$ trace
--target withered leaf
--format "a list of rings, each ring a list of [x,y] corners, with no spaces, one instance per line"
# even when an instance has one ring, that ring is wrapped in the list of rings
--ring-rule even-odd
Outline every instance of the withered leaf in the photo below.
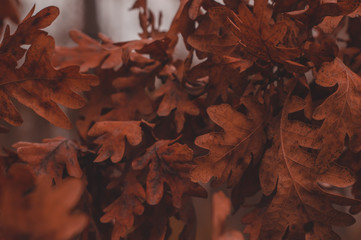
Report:
[[[78,153],[81,151],[85,152],[86,148],[80,146],[74,142],[63,137],[57,137],[50,139],[45,139],[40,143],[22,142],[18,142],[12,146],[17,149],[18,156],[24,161],[27,162],[37,175],[45,175],[54,180],[57,184],[61,183],[65,166],[69,175],[73,177],[80,178],[82,175],[82,171],[79,165],[78,158]]]
[[[268,196],[274,194],[268,207],[260,217],[262,218],[259,239],[278,239],[282,238],[291,239],[299,239],[307,236],[311,239],[339,239],[338,235],[332,230],[332,225],[343,226],[347,226],[354,223],[354,219],[349,215],[335,209],[332,204],[347,205],[357,204],[358,201],[328,192],[321,187],[320,183],[340,187],[346,187],[352,185],[355,180],[349,170],[335,163],[331,165],[321,174],[315,164],[319,145],[315,144],[314,140],[317,136],[317,129],[303,122],[294,120],[288,120],[288,115],[294,110],[293,101],[291,95],[293,87],[291,87],[287,96],[280,119],[277,117],[269,128],[269,134],[272,138],[273,143],[272,147],[267,150],[262,160],[259,176],[263,193]]]
[[[100,43],[96,40],[77,30],[73,30],[69,32],[71,39],[79,46],[71,47],[56,47],[56,53],[53,58],[54,64],[59,67],[65,67],[79,64],[81,72],[86,72],[90,69],[98,67],[102,69],[107,69],[118,68],[128,61],[130,56],[137,54],[131,51],[134,50],[141,50],[143,47],[156,41],[152,39],[144,39],[125,42],[115,43],[105,36],[101,34],[98,36],[104,41]]]
[[[0,218],[0,237],[7,239],[23,239],[25,235],[29,239],[43,239],[66,240],[70,239],[83,230],[88,222],[87,216],[81,213],[72,213],[72,210],[80,199],[83,189],[83,185],[80,179],[66,179],[62,184],[52,187],[40,179],[36,183],[34,177],[31,172],[25,165],[15,164],[8,171],[7,176],[1,176],[0,193],[0,209],[1,213]]]
[[[90,86],[98,84],[96,76],[79,74],[79,68],[74,66],[56,70],[51,64],[51,58],[54,47],[54,39],[39,29],[46,27],[56,18],[59,12],[57,8],[53,7],[44,9],[34,16],[31,16],[33,9],[18,27],[16,32],[10,36],[8,29],[0,46],[0,57],[3,61],[0,60],[0,68],[4,69],[5,74],[0,79],[0,100],[2,104],[0,111],[0,117],[11,124],[16,125],[20,125],[22,121],[21,117],[14,106],[10,98],[13,97],[21,103],[32,109],[38,114],[57,126],[65,128],[71,128],[71,124],[69,120],[57,104],[61,104],[67,107],[74,108],[79,108],[85,105],[86,101],[78,92],[90,90]],[[26,53],[25,61],[21,67],[17,68],[16,62]],[[27,51],[20,47],[22,44],[31,44],[29,50]],[[4,58],[9,58],[9,63],[5,62]]]
[[[227,182],[228,186],[233,186],[237,183],[248,166],[251,160],[258,161],[261,156],[262,148],[266,141],[263,129],[264,114],[262,105],[258,103],[251,97],[244,97],[241,102],[247,109],[247,114],[243,114],[237,111],[227,104],[217,105],[212,106],[207,109],[208,114],[211,120],[224,129],[224,132],[214,132],[203,135],[196,138],[195,144],[204,148],[209,149],[209,154],[195,159],[197,165],[191,172],[192,181],[207,183],[212,177],[216,177],[214,184],[221,184]]]
[[[359,151],[361,148],[361,127],[358,120],[361,118],[361,77],[351,71],[338,57],[332,62],[323,64],[321,68],[316,74],[316,83],[321,86],[326,87],[332,87],[337,85],[337,90],[313,111],[313,118],[317,120],[324,120],[319,131],[319,136],[315,140],[322,144],[319,155],[317,156],[316,163],[321,170],[327,168],[327,165],[336,160],[341,154],[343,152],[345,137],[348,136],[351,148],[355,151]]]
[[[245,4],[241,3],[238,10],[239,11],[238,15],[234,12],[226,7],[221,6],[209,9],[209,15],[211,19],[233,33],[239,39],[239,43],[243,50],[254,56],[267,61],[271,60],[288,65],[299,65],[298,63],[293,64],[292,60],[300,55],[300,50],[296,48],[288,47],[283,44],[283,39],[289,27],[283,22],[272,23],[271,19],[272,11],[268,6],[268,0],[261,0],[255,2],[253,13],[249,10]]]
[[[199,185],[190,181],[189,172],[194,166],[192,161],[193,159],[193,152],[187,145],[178,143],[173,140],[158,140],[157,142],[147,149],[146,153],[142,156],[133,160],[132,165],[133,169],[143,169],[149,165],[149,171],[147,176],[146,193],[146,200],[151,205],[157,205],[161,200],[164,193],[164,182],[170,187],[174,207],[179,208],[181,207],[182,199],[183,195],[190,192],[203,196],[206,194],[204,189]]]
[[[92,68],[99,67],[101,64],[102,68],[111,68],[119,66],[122,64],[124,55],[123,48],[116,46],[111,42],[100,43],[94,39],[81,32],[77,30],[73,30],[68,33],[70,37],[76,44],[77,42],[78,46],[72,48],[66,47],[57,47],[55,56],[54,54],[54,59],[55,65],[63,67],[73,65],[80,65],[80,72],[85,72]],[[112,62],[113,64],[108,63]]]
[[[130,171],[123,177],[122,182],[123,184],[121,196],[104,209],[105,214],[99,220],[104,223],[113,222],[114,226],[112,233],[112,240],[118,240],[122,237],[123,239],[132,230],[134,222],[134,215],[141,215],[144,210],[143,202],[145,199],[145,191],[142,186],[137,179],[137,171]]]
[[[93,127],[89,131],[87,135],[97,137],[94,143],[99,144],[100,148],[98,152],[98,155],[94,162],[100,162],[104,161],[109,158],[110,158],[113,163],[118,162],[122,160],[125,150],[125,140],[126,138],[128,143],[134,146],[140,144],[142,140],[142,130],[140,126],[141,121],[104,121],[95,123]]]
[[[181,132],[184,126],[185,120],[185,114],[194,115],[198,115],[199,111],[198,107],[190,100],[187,93],[181,88],[179,80],[177,78],[175,79],[169,78],[165,84],[160,87],[154,92],[153,97],[157,98],[163,96],[162,100],[158,107],[157,112],[158,116],[168,116],[172,110],[175,110],[175,115],[174,120],[176,125],[177,133]]]

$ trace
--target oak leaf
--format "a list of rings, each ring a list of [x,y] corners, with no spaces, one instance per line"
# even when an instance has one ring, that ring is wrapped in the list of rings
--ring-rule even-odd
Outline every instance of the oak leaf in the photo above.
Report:
[[[207,112],[211,120],[224,129],[224,132],[211,132],[196,138],[195,144],[201,147],[209,150],[209,154],[195,159],[196,166],[191,172],[192,181],[207,183],[212,177],[216,178],[214,184],[221,184],[226,182],[230,186],[234,186],[239,180],[251,161],[259,161],[266,138],[263,130],[264,114],[262,105],[258,103],[251,97],[244,97],[241,102],[246,107],[248,114],[243,114],[237,111],[227,104],[215,105],[208,108]]]
[[[268,0],[262,0],[260,1],[256,1],[252,13],[244,3],[240,3],[238,10],[238,15],[234,12],[226,7],[221,6],[209,9],[208,12],[211,19],[233,33],[240,40],[238,41],[243,52],[247,52],[256,57],[268,61],[273,61],[296,67],[299,66],[302,70],[302,66],[292,60],[299,57],[301,53],[300,49],[293,47],[287,47],[283,41],[283,40],[289,28],[285,22],[281,22],[272,23],[272,11],[268,6]]]
[[[340,59],[336,58],[333,62],[324,63],[315,76],[317,84],[323,87],[332,87],[337,85],[337,90],[313,111],[313,118],[317,120],[324,120],[318,134],[319,136],[314,140],[322,143],[321,148],[316,160],[316,165],[322,170],[327,168],[327,166],[337,159],[343,151],[346,135],[350,141],[350,148],[358,152],[361,148],[361,126],[358,121],[361,117],[361,111],[360,107],[361,103],[361,77],[349,69]]]
[[[101,69],[119,69],[123,64],[127,63],[130,59],[133,59],[139,54],[132,51],[136,50],[140,50],[148,45],[161,40],[149,39],[144,39],[115,43],[103,34],[98,34],[102,41],[101,43],[81,32],[76,30],[69,31],[70,38],[79,46],[71,47],[57,47],[55,55],[53,57],[54,64],[58,67],[65,67],[79,64],[81,72],[86,72],[90,69],[99,67]]]
[[[143,169],[149,165],[149,171],[147,176],[146,193],[146,200],[151,205],[157,205],[161,200],[164,193],[164,182],[168,185],[172,194],[172,199],[174,207],[179,208],[181,207],[182,199],[183,195],[191,192],[203,196],[206,194],[204,189],[197,184],[190,181],[189,172],[194,166],[193,161],[193,152],[187,145],[178,143],[173,140],[159,140],[150,147],[149,147],[144,155],[133,160],[132,167],[137,170]]]
[[[83,191],[83,186],[81,181],[77,179],[66,179],[62,184],[52,187],[40,179],[36,184],[35,178],[29,169],[25,165],[15,164],[8,170],[7,176],[1,176],[0,193],[0,209],[1,213],[0,218],[0,237],[5,237],[5,239],[21,239],[25,238],[32,239],[43,239],[66,240],[71,239],[85,228],[88,222],[87,218],[83,213],[71,212],[79,200]]]
[[[100,149],[98,151],[98,155],[94,162],[100,162],[104,161],[109,158],[110,158],[113,163],[118,162],[122,160],[125,150],[125,145],[126,139],[129,144],[135,146],[141,143],[142,139],[142,130],[140,126],[141,121],[104,121],[95,123],[93,127],[89,131],[87,135],[97,137],[97,139],[93,142],[100,145]]]
[[[272,139],[272,147],[266,150],[261,165],[259,175],[263,193],[267,196],[271,196],[272,200],[261,216],[262,220],[259,239],[299,239],[307,237],[311,239],[339,239],[338,235],[332,230],[332,225],[343,226],[354,224],[354,218],[347,214],[334,209],[332,204],[347,205],[354,205],[359,202],[330,192],[321,187],[321,183],[342,188],[352,185],[355,180],[351,172],[346,168],[336,163],[331,164],[322,174],[314,163],[318,153],[319,145],[314,141],[317,137],[317,129],[303,122],[288,119],[289,115],[303,106],[301,102],[291,95],[295,85],[295,80],[290,88],[280,118],[276,118],[270,126],[268,134]]]
[[[53,58],[56,66],[63,67],[73,65],[80,65],[80,72],[85,72],[92,68],[98,67],[105,68],[113,68],[119,66],[123,63],[124,49],[113,44],[113,42],[108,42],[103,40],[104,43],[100,43],[96,40],[77,30],[73,30],[68,33],[70,37],[78,46],[70,48],[68,47],[56,47],[56,53]]]
[[[123,239],[129,233],[133,230],[134,219],[134,215],[141,215],[144,211],[143,201],[145,200],[145,191],[142,185],[138,182],[137,177],[138,172],[134,171],[129,171],[122,179],[122,192],[120,197],[119,197],[108,206],[104,210],[105,214],[99,220],[104,223],[113,222],[114,226],[112,233],[112,240],[118,240],[122,237]]]
[[[16,148],[18,156],[24,161],[27,162],[37,175],[43,175],[47,176],[57,184],[62,182],[64,167],[70,176],[77,178],[82,177],[82,172],[78,160],[78,153],[88,151],[83,147],[78,145],[78,144],[63,137],[57,137],[50,139],[44,139],[41,143],[21,142],[15,143],[12,147]]]
[[[181,132],[184,126],[185,120],[185,114],[194,115],[192,116],[199,115],[199,108],[190,100],[186,91],[182,87],[180,82],[181,80],[177,77],[169,77],[166,82],[166,83],[161,86],[153,93],[153,97],[156,98],[163,96],[161,101],[158,107],[157,112],[158,116],[168,116],[174,109],[175,115],[174,119],[177,133]],[[177,74],[181,79],[183,74],[182,67],[178,67],[178,75],[176,69],[171,70],[168,74],[171,76],[177,76]],[[172,69],[173,66],[168,66],[168,68]]]
[[[5,31],[5,36],[0,46],[0,64],[0,68],[3,68],[5,73],[0,79],[0,101],[2,104],[0,111],[0,117],[6,121],[14,125],[20,125],[22,121],[21,117],[14,106],[10,98],[13,97],[21,103],[30,108],[53,124],[65,128],[71,128],[71,124],[69,120],[57,104],[61,104],[71,108],[79,108],[85,105],[86,101],[78,92],[83,91],[90,90],[90,86],[94,86],[98,83],[96,77],[91,75],[78,74],[78,67],[73,66],[57,70],[52,66],[50,61],[54,47],[54,39],[39,29],[46,27],[58,16],[58,9],[54,7],[49,7],[44,9],[34,16],[31,16],[33,9],[18,27],[17,31],[13,35],[9,36],[9,30]],[[26,51],[25,61],[20,68],[16,68],[16,62],[23,56]],[[22,44],[31,44],[29,50],[27,51],[20,47]],[[7,64],[4,60],[7,56],[9,60]]]

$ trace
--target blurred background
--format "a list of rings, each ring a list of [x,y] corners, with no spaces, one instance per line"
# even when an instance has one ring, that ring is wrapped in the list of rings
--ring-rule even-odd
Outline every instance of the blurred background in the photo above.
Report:
[[[20,4],[20,19],[23,19],[34,5],[36,4],[35,13],[45,7],[52,5],[59,7],[60,11],[60,15],[51,26],[46,29],[50,35],[54,37],[57,45],[68,46],[76,45],[71,40],[68,35],[69,30],[74,29],[80,30],[94,38],[96,38],[99,31],[109,37],[115,42],[139,39],[138,34],[141,30],[138,19],[138,10],[129,11],[135,0],[19,0]],[[45,120],[39,117],[27,108],[17,103],[17,107],[21,113],[24,123],[19,127],[6,126],[11,130],[9,135],[0,134],[0,146],[9,147],[16,142],[21,141],[41,142],[42,139],[63,136],[72,139],[77,139],[77,134],[75,130],[66,130],[52,126]],[[195,198],[194,201],[197,213],[198,225],[197,240],[211,239],[211,206],[210,199],[201,199]],[[161,30],[165,30],[169,27],[173,17],[177,10],[180,0],[148,0],[148,6],[157,17],[161,10],[163,17]],[[348,228],[336,229],[343,239],[348,240],[357,240],[361,239],[360,216],[357,223]],[[242,215],[250,210],[244,208],[229,219],[229,226],[237,229],[241,226],[240,219]],[[66,110],[68,116],[75,122],[76,111]],[[9,22],[5,22],[11,26],[11,33],[15,30],[17,26]],[[251,204],[255,202],[257,198],[247,200]],[[218,189],[210,190],[209,196]],[[224,188],[223,191],[227,192]]]

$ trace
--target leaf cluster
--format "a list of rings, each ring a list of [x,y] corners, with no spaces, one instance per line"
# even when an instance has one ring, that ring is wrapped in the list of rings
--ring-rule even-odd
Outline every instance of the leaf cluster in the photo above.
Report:
[[[79,136],[78,141],[58,137],[44,140],[40,143],[20,142],[11,145],[15,150],[5,149],[0,157],[0,239],[7,239],[128,239],[196,239],[196,223],[192,197],[206,197],[212,188],[230,189],[230,199],[220,191],[212,196],[212,240],[244,239],[243,234],[254,240],[341,239],[333,230],[334,226],[346,227],[356,222],[352,215],[361,211],[361,86],[360,1],[278,0],[224,0],[222,4],[214,0],[180,0],[178,9],[168,30],[161,32],[161,14],[158,18],[150,9],[146,0],[136,0],[131,10],[139,12],[139,20],[142,31],[138,39],[125,42],[114,42],[102,33],[94,39],[79,31],[69,31],[76,47],[55,47],[54,39],[44,31],[59,14],[57,7],[47,7],[34,15],[34,7],[20,23],[13,0],[0,0],[8,11],[0,12],[0,25],[5,17],[20,24],[12,35],[7,25],[0,47],[0,120],[18,127],[23,121],[14,104],[14,100],[30,108],[36,113],[58,127],[73,128],[70,121],[58,105],[79,110],[75,128]],[[245,226],[243,232],[226,227],[226,218],[233,211],[247,207],[248,213],[240,219]],[[180,42],[184,43],[185,58],[179,60],[175,53]],[[259,201],[246,206],[245,199],[259,195]],[[334,205],[351,206],[347,213]],[[7,132],[5,124],[0,126],[0,131]],[[345,194],[347,188],[352,188],[352,195]],[[182,227],[176,234],[175,224]],[[342,40],[342,32],[349,37]]]

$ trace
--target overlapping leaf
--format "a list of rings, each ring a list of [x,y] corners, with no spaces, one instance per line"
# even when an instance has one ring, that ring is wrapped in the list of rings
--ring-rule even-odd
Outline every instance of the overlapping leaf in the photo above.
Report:
[[[265,152],[259,174],[263,193],[268,196],[274,194],[268,207],[260,217],[262,218],[259,239],[299,239],[303,238],[316,239],[340,239],[332,229],[332,225],[345,226],[353,224],[355,220],[350,215],[337,211],[331,204],[349,205],[357,204],[356,200],[351,199],[328,192],[321,187],[319,183],[340,187],[346,187],[354,184],[354,178],[349,170],[335,163],[329,166],[324,173],[320,174],[315,162],[320,145],[313,142],[317,137],[317,130],[309,125],[300,121],[288,120],[288,115],[298,108],[302,108],[302,101],[296,101],[297,97],[291,97],[292,90],[290,90],[283,108],[281,118],[275,120],[269,128],[269,134],[272,138],[273,146]]]
[[[263,106],[250,96],[242,99],[241,103],[246,107],[248,114],[243,114],[237,111],[227,104],[217,105],[212,106],[207,109],[208,114],[211,120],[224,129],[224,132],[214,132],[203,135],[196,138],[195,144],[204,148],[209,149],[209,154],[198,158],[195,161],[197,165],[192,172],[192,181],[206,183],[214,176],[216,179],[215,183],[221,184],[227,182],[229,186],[234,186],[239,180],[251,161],[251,160],[258,161],[261,157],[263,146],[266,140],[263,128],[264,118],[264,113]]]
[[[52,66],[50,61],[54,47],[54,39],[39,29],[46,27],[58,16],[58,9],[54,7],[49,7],[39,12],[37,15],[31,17],[33,9],[19,26],[16,32],[10,36],[8,29],[0,46],[0,59],[2,59],[0,66],[5,74],[1,75],[0,88],[0,101],[2,104],[0,111],[0,117],[6,121],[14,125],[18,125],[22,122],[21,117],[14,106],[10,98],[13,97],[21,103],[32,109],[38,114],[57,126],[65,128],[71,128],[71,124],[69,120],[57,104],[61,104],[67,107],[74,108],[79,108],[85,105],[86,101],[78,92],[90,90],[90,86],[98,84],[96,76],[79,74],[79,68],[74,66],[57,70]],[[26,53],[25,62],[19,69],[16,62]],[[20,46],[24,44],[32,44],[27,52]]]
[[[300,49],[285,46],[283,40],[288,30],[288,25],[284,22],[279,22],[273,23],[271,16],[272,16],[272,9],[268,7],[268,0],[263,0],[261,1],[256,1],[252,13],[244,3],[240,3],[238,10],[238,15],[234,12],[226,7],[216,7],[208,10],[210,18],[216,23],[221,25],[238,37],[240,46],[243,52],[248,52],[249,54],[266,61],[274,61],[295,67],[303,68],[301,64],[291,61],[299,56],[301,52]]]
[[[142,140],[142,130],[140,126],[141,121],[104,121],[95,123],[93,127],[89,130],[88,135],[98,137],[94,142],[100,145],[97,158],[93,161],[98,162],[104,161],[109,158],[110,158],[112,162],[118,162],[122,160],[125,150],[125,139],[130,144],[134,146],[140,144]]]
[[[74,142],[61,137],[49,139],[44,139],[42,143],[18,142],[12,146],[17,149],[18,155],[21,159],[29,164],[37,175],[44,175],[48,176],[51,180],[53,179],[56,183],[60,183],[62,181],[64,169],[65,168],[70,176],[78,178],[82,177],[82,171],[79,165],[78,158],[78,153],[82,151],[86,151],[85,148],[80,146]]]
[[[329,164],[336,160],[340,156],[344,149],[346,135],[349,139],[351,148],[355,151],[359,151],[361,148],[361,125],[359,122],[361,115],[361,77],[350,70],[340,59],[336,58],[333,62],[328,63],[324,63],[320,70],[316,74],[316,83],[324,87],[332,87],[337,85],[337,90],[320,105],[315,110],[313,114],[314,119],[323,121],[318,137],[315,141],[322,143],[320,152],[316,160],[316,164],[321,170],[326,169]]]
[[[172,195],[173,205],[180,209],[183,195],[190,192],[203,196],[206,194],[203,188],[199,185],[190,181],[189,172],[194,166],[192,161],[193,159],[193,151],[186,145],[177,143],[173,140],[159,140],[150,147],[149,147],[144,155],[138,158],[134,159],[132,163],[133,169],[143,169],[149,165],[149,171],[147,176],[146,193],[146,199],[149,204],[154,205],[158,204],[162,199],[164,192],[164,183],[166,183],[170,188]]]
[[[197,106],[189,99],[187,92],[186,93],[180,85],[181,78],[182,79],[183,72],[182,66],[178,68],[179,73],[171,71],[167,74],[175,76],[180,76],[175,78],[171,77],[168,78],[167,82],[156,90],[153,95],[155,98],[163,96],[162,100],[158,107],[157,114],[160,116],[168,116],[174,109],[175,113],[174,121],[176,125],[176,129],[177,133],[181,132],[184,126],[185,120],[185,114],[194,115],[199,115],[199,110]],[[171,68],[174,66],[170,66],[167,68]]]
[[[137,171],[130,171],[124,177],[122,183],[123,184],[121,196],[104,209],[105,214],[101,217],[100,221],[104,223],[113,222],[114,226],[112,233],[112,240],[117,240],[126,237],[127,234],[132,231],[133,226],[134,222],[134,215],[141,215],[144,210],[143,202],[145,199],[145,191],[142,185],[138,182],[137,177]]]
[[[3,239],[24,239],[24,237],[31,239],[43,239],[66,240],[71,239],[85,228],[88,222],[87,218],[84,214],[71,212],[79,200],[83,191],[83,186],[80,180],[76,179],[67,179],[60,185],[54,188],[39,179],[38,183],[35,183],[35,179],[30,170],[25,165],[15,164],[9,170],[6,176],[1,176],[0,187],[0,209],[1,213],[0,218],[0,237]]]

